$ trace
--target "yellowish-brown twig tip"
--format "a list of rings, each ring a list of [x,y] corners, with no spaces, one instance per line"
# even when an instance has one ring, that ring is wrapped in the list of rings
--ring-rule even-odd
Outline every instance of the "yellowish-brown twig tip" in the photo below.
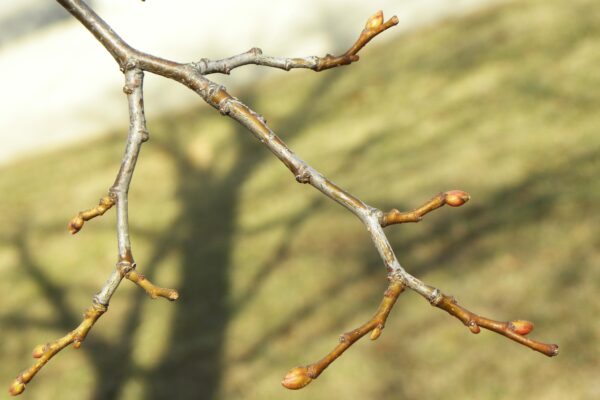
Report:
[[[12,396],[16,396],[21,394],[25,389],[25,384],[18,379],[20,378],[18,378],[14,380],[9,388],[9,392]]]
[[[518,334],[524,336],[530,333],[534,329],[534,325],[532,322],[525,320],[514,320],[516,321],[511,321],[509,324],[509,329]]]
[[[452,207],[456,207],[460,206],[464,204],[471,199],[468,193],[461,190],[453,190],[444,193],[445,203]]]
[[[126,278],[145,290],[152,299],[157,299],[155,298],[162,297],[167,299],[170,301],[176,301],[179,297],[179,293],[174,289],[159,287],[155,285],[151,282],[143,275],[134,270],[130,270],[125,276]]]
[[[481,327],[482,328],[495,332],[531,349],[550,357],[558,355],[558,345],[544,343],[529,339],[526,335],[532,331],[534,327],[533,323],[523,320],[518,320],[507,322],[496,321],[473,313],[458,304],[456,300],[451,296],[443,295],[431,304],[444,310],[461,321],[474,333],[479,333]]]
[[[96,217],[102,215],[115,204],[115,200],[112,196],[108,195],[100,199],[98,206],[89,210],[81,212],[70,221],[67,226],[71,234],[75,234],[80,231],[86,221]]]
[[[288,372],[282,381],[282,385],[288,389],[295,390],[303,388],[311,382],[312,378],[309,376],[307,367],[295,367]]]
[[[78,348],[87,335],[89,331],[98,319],[106,310],[106,306],[95,303],[85,311],[83,321],[73,330],[57,340],[41,345],[36,346],[32,352],[32,356],[38,360],[29,368],[24,371],[14,380],[8,391],[13,395],[17,395],[23,392],[25,387],[46,364],[53,357],[59,352],[73,342],[74,347]]]

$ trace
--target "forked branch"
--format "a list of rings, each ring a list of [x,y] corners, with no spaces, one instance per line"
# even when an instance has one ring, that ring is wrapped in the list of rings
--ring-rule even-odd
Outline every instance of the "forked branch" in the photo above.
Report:
[[[88,220],[103,213],[115,203],[117,207],[117,239],[119,251],[119,260],[115,269],[99,292],[94,296],[91,307],[85,312],[83,322],[75,329],[63,337],[53,342],[43,345],[36,346],[32,356],[39,359],[34,365],[19,375],[10,386],[9,391],[12,395],[17,395],[25,391],[25,386],[53,356],[72,343],[78,349],[90,330],[102,314],[106,312],[111,298],[123,278],[126,277],[148,292],[151,298],[164,297],[170,300],[176,300],[179,295],[175,290],[156,287],[152,283],[136,272],[130,245],[128,222],[128,191],[141,145],[144,141],[148,140],[143,104],[143,73],[133,62],[126,65],[124,91],[127,95],[130,115],[130,124],[127,144],[119,172],[113,185],[109,191],[109,195],[101,199],[99,206],[91,210],[81,213],[68,225],[80,229],[84,220]]]
[[[332,351],[319,361],[304,367],[296,367],[289,371],[282,381],[282,385],[289,389],[299,389],[307,385],[313,380],[317,378],[327,367],[347,350],[352,345],[368,333],[371,332],[370,339],[375,341],[380,335],[384,327],[390,312],[397,299],[405,287],[401,281],[397,280],[392,280],[384,294],[384,297],[375,315],[368,321],[358,328],[345,333],[339,337],[339,344]]]
[[[74,348],[79,348],[89,331],[99,318],[106,311],[107,307],[94,301],[92,305],[84,314],[84,318],[80,325],[75,329],[56,341],[36,346],[31,355],[38,360],[34,365],[20,374],[12,383],[9,389],[10,395],[17,395],[21,393],[25,390],[25,386],[41,369],[53,356],[72,343]]]
[[[131,249],[128,224],[128,190],[142,143],[148,139],[144,112],[142,86],[144,71],[163,76],[181,83],[199,94],[207,103],[244,126],[290,170],[298,182],[310,185],[357,216],[364,225],[387,270],[389,287],[375,316],[362,326],[343,335],[338,345],[326,356],[318,362],[291,370],[281,383],[288,388],[297,389],[307,385],[356,341],[371,331],[371,339],[379,337],[394,303],[404,288],[412,289],[435,306],[446,311],[460,320],[476,334],[481,327],[496,332],[526,346],[549,356],[558,355],[558,346],[536,342],[525,337],[534,327],[529,321],[498,322],[477,315],[459,306],[453,298],[426,284],[406,271],[400,264],[383,230],[387,225],[420,221],[424,215],[444,205],[460,206],[470,198],[467,193],[460,191],[440,193],[420,207],[404,213],[394,209],[386,213],[365,203],[334,183],[297,156],[269,127],[262,116],[228,93],[225,88],[207,79],[205,75],[212,73],[228,73],[233,69],[244,65],[253,64],[285,69],[308,68],[319,71],[358,61],[358,52],[373,38],[399,22],[395,16],[385,22],[381,10],[369,18],[357,41],[343,55],[322,57],[286,58],[266,57],[256,48],[239,55],[215,61],[204,59],[197,63],[179,63],[144,53],[128,45],[83,0],[56,0],[84,25],[110,53],[124,72],[130,115],[129,135],[120,170],[107,198],[103,199],[98,207],[78,215],[69,226],[72,231],[78,231],[85,221],[102,214],[115,203],[117,210],[117,237],[119,253],[117,266],[94,300],[81,325],[71,333],[51,344],[36,348],[33,354],[41,359],[16,379],[10,387],[11,394],[21,394],[25,386],[49,359],[70,343],[78,346],[101,314],[105,312],[111,297],[124,277],[141,287],[153,298],[162,297],[172,300],[179,298],[176,291],[155,286],[137,272]]]

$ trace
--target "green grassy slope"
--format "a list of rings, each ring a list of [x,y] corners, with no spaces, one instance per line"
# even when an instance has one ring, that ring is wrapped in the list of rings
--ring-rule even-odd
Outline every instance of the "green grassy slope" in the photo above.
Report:
[[[65,349],[29,385],[24,395],[31,399],[165,399],[353,399],[507,399],[588,399],[600,396],[599,367],[600,219],[595,208],[600,198],[600,4],[596,1],[529,0],[514,2],[432,27],[365,50],[358,64],[318,74],[306,71],[273,72],[273,80],[238,95],[267,118],[271,126],[309,163],[369,203],[380,208],[410,209],[441,190],[460,188],[472,193],[472,201],[462,208],[437,210],[421,223],[386,228],[401,263],[415,275],[457,297],[468,309],[500,319],[526,318],[537,323],[532,337],[561,345],[561,354],[552,360],[489,332],[473,335],[463,326],[413,293],[402,294],[379,341],[357,343],[315,382],[298,393],[284,390],[279,382],[289,368],[314,361],[335,346],[338,335],[366,320],[376,308],[385,287],[385,271],[359,220],[309,187],[296,184],[290,173],[243,129],[199,102],[191,111],[162,120],[150,120],[151,140],[143,148],[130,196],[133,247],[139,270],[157,283],[180,289],[179,302],[153,301],[127,281],[80,350]],[[0,170],[1,205],[0,251],[0,380],[5,386],[31,362],[30,349],[73,328],[116,262],[114,209],[71,238],[65,224],[79,210],[92,206],[111,184],[121,159],[123,132],[84,145],[23,161]]]

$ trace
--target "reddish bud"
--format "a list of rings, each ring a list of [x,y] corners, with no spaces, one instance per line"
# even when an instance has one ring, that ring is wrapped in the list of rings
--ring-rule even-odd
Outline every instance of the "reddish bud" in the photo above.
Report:
[[[282,381],[282,385],[287,388],[293,390],[300,389],[309,384],[313,380],[308,375],[308,369],[305,367],[295,367],[289,371]]]
[[[534,325],[532,322],[524,320],[514,320],[516,321],[511,321],[509,324],[509,329],[514,332],[520,335],[524,336],[528,334],[534,329]]]
[[[370,17],[366,23],[365,28],[365,29],[369,30],[378,28],[383,22],[383,12],[380,10]]]
[[[466,203],[470,198],[469,194],[463,191],[459,190],[453,190],[444,193],[445,203],[453,207],[457,207],[462,205]]]
[[[16,379],[11,385],[9,389],[9,393],[14,396],[21,394],[25,389],[25,384],[23,383],[18,379]]]
[[[78,349],[81,347],[82,342],[79,340],[75,340],[73,343],[73,348]]]
[[[39,358],[42,357],[45,352],[46,348],[46,345],[39,345],[35,347],[32,352],[32,356],[35,358]]]

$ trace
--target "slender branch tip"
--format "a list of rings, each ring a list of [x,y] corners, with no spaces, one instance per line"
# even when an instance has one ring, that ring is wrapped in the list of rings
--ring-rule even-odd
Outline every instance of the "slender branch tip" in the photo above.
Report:
[[[131,270],[125,274],[126,278],[145,290],[152,299],[156,299],[159,297],[165,298],[170,301],[176,301],[179,297],[179,293],[174,289],[159,287],[155,285],[151,282],[143,275],[134,270]]]
[[[470,196],[468,193],[461,190],[451,190],[453,191],[448,191],[444,193],[444,198],[445,204],[454,207],[458,207],[464,204],[470,200]]]
[[[70,220],[67,226],[71,234],[75,234],[79,232],[82,228],[85,222],[94,218],[102,215],[116,203],[116,198],[113,194],[109,194],[99,200],[99,204],[95,207],[86,211],[79,212],[77,216]]]
[[[379,217],[380,225],[383,227],[394,224],[398,224],[410,222],[420,222],[426,214],[439,208],[447,204],[452,207],[458,207],[464,204],[470,199],[470,195],[466,192],[461,190],[452,190],[446,192],[440,193],[435,196],[419,207],[409,212],[401,212],[396,209],[393,209],[386,213],[382,213]]]
[[[311,383],[313,379],[309,376],[308,367],[295,367],[288,372],[282,381],[281,384],[288,389],[295,390],[301,389]]]

